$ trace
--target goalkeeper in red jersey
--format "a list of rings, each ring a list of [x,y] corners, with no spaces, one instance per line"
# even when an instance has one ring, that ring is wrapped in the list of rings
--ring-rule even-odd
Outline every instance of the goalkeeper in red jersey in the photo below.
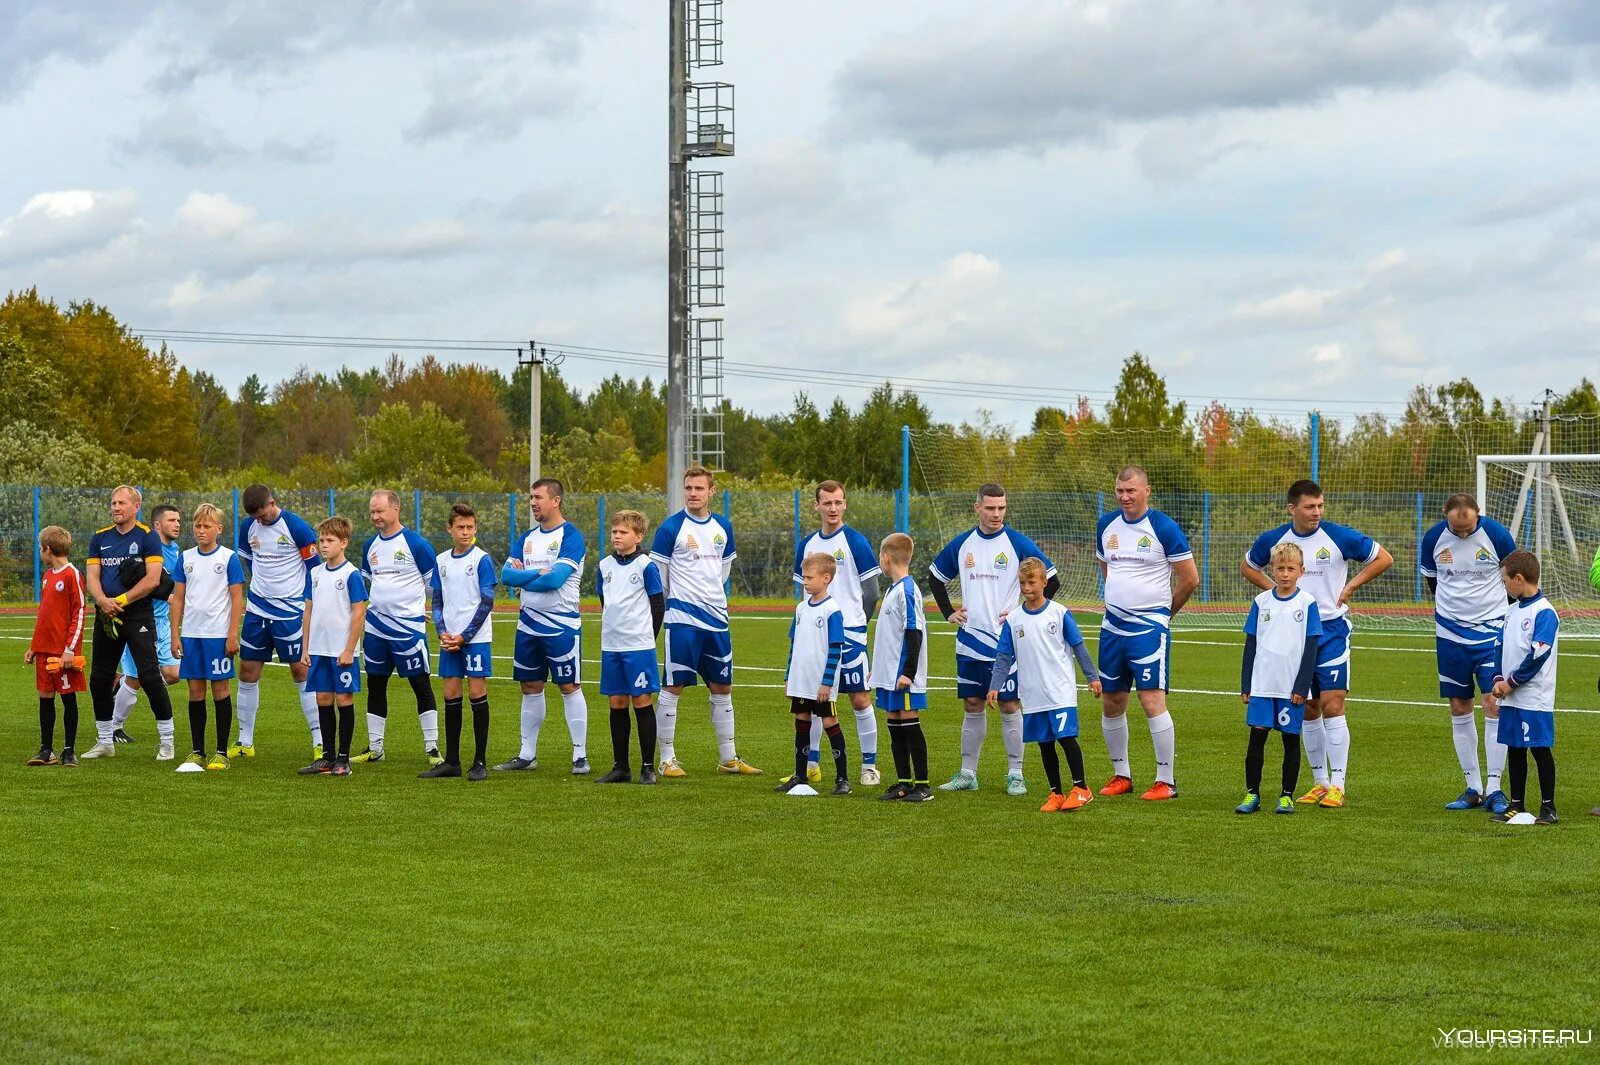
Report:
[[[74,767],[79,764],[75,749],[78,721],[77,694],[87,689],[82,648],[86,598],[82,576],[70,560],[71,534],[57,525],[44,528],[39,535],[39,554],[45,569],[40,588],[38,613],[30,645],[23,659],[35,665],[42,747],[26,764],[33,766],[59,765]],[[63,707],[63,745],[58,758],[54,749],[55,698],[59,693]]]

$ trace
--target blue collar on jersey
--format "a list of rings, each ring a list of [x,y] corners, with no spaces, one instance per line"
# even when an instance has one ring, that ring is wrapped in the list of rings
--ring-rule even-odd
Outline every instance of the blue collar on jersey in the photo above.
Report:
[[[1518,598],[1517,602],[1519,606],[1528,606],[1543,598],[1542,591],[1536,591],[1531,595]]]
[[[1295,598],[1299,593],[1300,589],[1297,587],[1294,593],[1288,596],[1279,596],[1275,587],[1269,590],[1274,599],[1280,602],[1286,602]]]
[[[450,556],[457,559],[466,557],[466,555],[471,553],[471,551],[475,549],[476,545],[474,544],[468,548],[465,552],[458,553],[452,545],[450,552]]]
[[[807,604],[813,606],[818,606],[822,605],[831,599],[831,593],[830,595],[826,595],[820,600],[815,600],[807,599]]]
[[[562,521],[549,528],[545,528],[541,523],[536,524],[537,530],[544,533],[551,533],[570,523],[563,517]]]
[[[1317,528],[1305,533],[1301,533],[1291,520],[1289,524],[1289,531],[1295,536],[1302,539],[1315,535],[1321,528],[1322,523],[1319,522]]]
[[[345,566],[350,564],[348,558],[347,558],[337,566],[331,565],[326,562],[323,563],[324,568],[330,572],[335,572]]]
[[[397,537],[402,536],[406,528],[402,523],[393,534],[386,535],[381,533],[376,534],[378,539],[383,541],[387,541]]]
[[[841,524],[840,528],[833,533],[825,533],[819,528],[814,535],[823,539],[829,539],[841,535],[849,528],[847,524]]]
[[[983,533],[981,525],[975,525],[973,531],[977,535],[982,539],[991,540],[996,538],[1011,530],[1008,524],[1003,524],[1001,528],[992,534]]]
[[[610,552],[610,556],[618,565],[627,565],[639,558],[644,557],[646,553],[641,548],[628,555],[621,555],[614,551]]]
[[[1022,611],[1031,616],[1039,614],[1045,611],[1049,606],[1051,601],[1047,598],[1038,610],[1030,610],[1024,602],[1021,607]]]
[[[1125,523],[1130,525],[1135,524],[1142,520],[1150,514],[1154,510],[1147,505],[1144,511],[1134,518],[1128,518],[1119,507],[1117,514]]]
[[[197,544],[196,551],[198,556],[207,557],[221,549],[221,544],[216,542],[210,552],[200,549]]]
[[[707,516],[703,519],[697,518],[685,509],[680,512],[686,520],[702,525],[710,523],[715,519],[713,513],[708,511]]]

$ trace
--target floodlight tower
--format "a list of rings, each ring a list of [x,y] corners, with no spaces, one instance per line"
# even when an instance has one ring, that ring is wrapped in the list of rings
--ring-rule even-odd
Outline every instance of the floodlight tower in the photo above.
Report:
[[[722,171],[690,169],[692,159],[729,157],[734,154],[734,86],[720,81],[689,81],[689,72],[722,65],[722,0],[670,0],[669,149],[667,488],[670,511],[682,506],[682,475],[690,459],[715,470],[725,463],[722,420],[724,267]]]

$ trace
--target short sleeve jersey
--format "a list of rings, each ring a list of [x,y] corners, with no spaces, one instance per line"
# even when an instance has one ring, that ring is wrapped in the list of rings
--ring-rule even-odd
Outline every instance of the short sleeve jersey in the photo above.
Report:
[[[431,545],[413,529],[403,527],[388,536],[375,535],[368,539],[362,550],[360,567],[368,588],[369,607],[365,625],[367,631],[386,636],[401,634],[421,635],[425,629],[426,597],[438,554]]]
[[[713,513],[701,520],[680,510],[663,521],[654,534],[649,556],[665,571],[668,595],[664,623],[670,626],[681,625],[719,632],[727,631],[729,626],[723,566],[737,558],[733,528],[725,516]]]
[[[791,629],[791,643],[787,674],[786,692],[791,697],[814,699],[822,686],[832,687],[837,683],[838,663],[836,658],[829,670],[830,644],[842,644],[844,640],[843,614],[838,604],[830,594],[818,603],[805,598],[796,607]]]
[[[549,591],[521,590],[521,624],[537,635],[553,636],[577,632],[580,628],[579,604],[580,586],[586,551],[585,540],[577,526],[565,521],[548,531],[537,525],[524,535],[517,555],[527,572],[544,573],[556,567],[570,571],[559,587]]]
[[[967,621],[957,633],[957,655],[985,661],[993,660],[1000,632],[1000,615],[1018,605],[1020,594],[1018,567],[1023,558],[1038,558],[1045,564],[1047,578],[1056,576],[1056,567],[1032,540],[1007,525],[995,533],[986,534],[976,527],[950,541],[930,564],[929,571],[934,579],[946,583],[959,579],[962,605],[967,610]]]
[[[1256,651],[1253,663],[1249,694],[1256,697],[1286,699],[1294,695],[1307,639],[1315,640],[1323,631],[1317,598],[1302,586],[1286,599],[1278,596],[1275,589],[1264,590],[1253,600],[1242,631],[1256,637]]]
[[[486,596],[493,597],[498,579],[496,567],[488,554],[475,544],[459,556],[453,549],[437,553],[430,577],[430,583],[444,619],[444,632],[461,635],[471,623]],[[473,635],[473,643],[489,642],[492,638],[492,612]]]
[[[101,589],[108,598],[126,593],[129,589],[122,580],[119,567],[129,558],[142,558],[147,566],[166,563],[160,537],[143,523],[135,522],[127,531],[119,531],[114,525],[97,530],[90,538],[85,564],[99,567]]]
[[[1502,622],[1510,606],[1500,575],[1500,562],[1517,547],[1512,535],[1504,525],[1487,517],[1480,517],[1477,526],[1466,537],[1456,536],[1446,521],[1440,520],[1426,532],[1421,543],[1419,567],[1422,574],[1436,580],[1435,605],[1439,622],[1471,625]]]
[[[1246,561],[1251,567],[1269,575],[1271,550],[1281,543],[1292,543],[1301,548],[1305,571],[1299,582],[1300,589],[1310,592],[1316,600],[1322,622],[1343,618],[1348,612],[1348,605],[1338,602],[1348,578],[1349,564],[1364,565],[1378,557],[1380,545],[1370,537],[1350,527],[1324,521],[1314,530],[1304,535],[1296,531],[1292,523],[1287,523],[1260,535],[1246,554]]]
[[[1002,627],[998,648],[999,654],[1010,654],[1016,663],[1017,693],[1024,712],[1036,712],[1077,707],[1078,678],[1072,648],[1085,642],[1073,617],[1066,607],[1053,601],[1048,601],[1035,612],[1021,605],[1009,614]]]
[[[225,638],[230,635],[232,600],[231,587],[244,584],[245,576],[236,552],[215,544],[210,552],[204,552],[198,547],[193,547],[180,554],[173,576],[175,582],[184,587],[184,609],[181,621],[181,636],[197,638]]]
[[[1556,691],[1559,618],[1554,608],[1541,593],[1512,604],[1506,617],[1502,646],[1501,675],[1516,684],[1512,692],[1501,700],[1502,706],[1526,710],[1553,711]],[[1548,652],[1548,656],[1532,677],[1516,683],[1513,675],[1531,655],[1536,656]]]
[[[603,557],[598,564],[598,585],[602,606],[601,629],[601,651],[653,651],[657,645],[649,597],[662,594],[663,586],[659,568],[653,559],[642,553],[636,553],[626,560],[618,559],[613,553]]]
[[[890,587],[880,601],[870,670],[874,685],[887,690],[895,687],[899,677],[908,675],[907,664],[914,666],[908,673],[912,678],[911,693],[918,694],[926,693],[928,676],[926,625],[922,594],[914,580],[908,575]],[[916,663],[908,663],[906,657],[906,633],[919,630],[924,633]]]
[[[819,530],[803,540],[797,549],[793,578],[798,586],[801,582],[801,567],[805,557],[812,554],[824,554],[834,558],[837,573],[830,587],[830,595],[838,602],[846,627],[859,633],[864,641],[867,621],[862,596],[863,581],[878,576],[880,568],[870,543],[864,535],[847,524],[831,534],[825,534]]]
[[[314,656],[337,657],[342,654],[349,638],[355,603],[367,601],[368,595],[365,581],[360,571],[347,560],[333,569],[321,563],[307,573],[303,587],[303,597],[311,602],[312,612],[310,631],[306,633],[307,653]],[[359,656],[359,641],[355,650]]]
[[[249,569],[246,609],[249,613],[276,620],[292,620],[301,613],[306,576],[309,569],[319,565],[316,533],[306,521],[291,511],[280,509],[277,519],[269,524],[247,516],[241,523],[236,539],[237,552]]]
[[[1104,596],[1105,606],[1136,615],[1170,615],[1172,597],[1171,564],[1193,559],[1192,550],[1182,530],[1170,517],[1154,509],[1149,509],[1133,522],[1126,519],[1120,510],[1102,515],[1098,523],[1096,558],[1106,565]]]

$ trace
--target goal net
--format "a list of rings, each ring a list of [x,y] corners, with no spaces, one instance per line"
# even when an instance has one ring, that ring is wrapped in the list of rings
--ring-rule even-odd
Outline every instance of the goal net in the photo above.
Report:
[[[1541,561],[1541,589],[1561,615],[1563,634],[1600,636],[1600,595],[1591,582],[1591,569],[1600,540],[1600,454],[1532,454],[1479,455],[1477,459],[1477,493],[1483,512],[1507,526],[1519,546],[1535,553]]]

